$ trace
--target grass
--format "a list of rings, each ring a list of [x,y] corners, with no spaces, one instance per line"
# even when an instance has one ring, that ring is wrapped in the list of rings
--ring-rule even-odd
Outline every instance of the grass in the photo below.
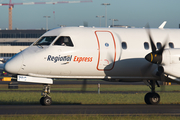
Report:
[[[101,91],[147,91],[143,93],[131,93],[125,94],[117,93],[119,94],[107,93],[100,94],[94,93],[70,93],[54,92],[52,91],[50,95],[52,97],[53,103],[51,104],[145,104],[144,101],[144,97],[146,93],[150,91],[150,90],[147,86],[143,85],[101,85]],[[6,90],[0,92],[1,95],[0,100],[0,105],[6,104],[15,104],[13,105],[20,104],[39,104],[39,100],[41,97],[41,93],[43,86],[41,85],[19,85],[19,89],[11,90],[8,89],[8,85],[0,85],[0,90]],[[159,92],[161,99],[160,104],[180,104],[180,93],[178,92],[173,92],[169,93],[165,92]],[[82,86],[80,85],[52,85],[50,90],[71,91],[80,91]],[[166,91],[178,91],[180,90],[178,85],[172,85],[166,87]],[[87,85],[87,91],[97,91],[97,85]],[[13,92],[17,90],[22,90],[22,92],[16,91],[18,92]],[[34,92],[31,90],[37,90],[40,92]],[[157,89],[157,91],[160,90],[161,89]]]
[[[156,115],[150,116],[146,115],[148,116],[133,116],[127,115],[123,116],[119,115],[115,116],[113,115],[109,116],[111,115],[1,115],[0,118],[2,120],[171,120],[169,119],[174,120],[179,120],[180,118],[180,116],[166,116],[158,115],[158,116]]]
[[[110,93],[104,94],[86,93],[51,93],[52,100],[54,105],[69,104],[145,104],[144,99],[145,93],[127,94],[114,94]],[[36,92],[1,92],[0,103],[0,105],[30,105],[39,104],[39,103],[40,97],[41,99],[40,93]],[[160,105],[161,104],[180,104],[180,93],[160,93],[161,99]]]

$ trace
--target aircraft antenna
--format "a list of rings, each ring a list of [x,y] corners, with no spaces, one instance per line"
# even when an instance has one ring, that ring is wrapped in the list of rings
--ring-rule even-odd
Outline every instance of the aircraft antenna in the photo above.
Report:
[[[9,6],[9,30],[12,30],[12,9],[14,6],[15,5],[31,5],[46,4],[54,4],[52,5],[56,4],[69,3],[79,3],[92,2],[92,0],[86,0],[72,1],[64,1],[50,2],[35,2],[21,3],[13,3],[11,2],[13,1],[9,0],[9,3],[0,3],[0,6]]]

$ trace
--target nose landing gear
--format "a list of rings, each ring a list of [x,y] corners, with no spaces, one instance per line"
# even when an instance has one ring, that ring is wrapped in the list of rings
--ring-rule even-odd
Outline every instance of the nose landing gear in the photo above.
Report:
[[[151,79],[149,83],[150,85],[151,92],[149,92],[145,95],[144,99],[146,104],[151,105],[155,105],[159,103],[160,102],[160,98],[159,94],[155,92],[155,82],[159,88],[159,85],[157,81],[152,80]]]
[[[40,94],[43,96],[40,100],[40,104],[46,106],[47,106],[51,105],[52,101],[51,97],[49,96],[50,92],[50,85],[44,85],[43,92]]]

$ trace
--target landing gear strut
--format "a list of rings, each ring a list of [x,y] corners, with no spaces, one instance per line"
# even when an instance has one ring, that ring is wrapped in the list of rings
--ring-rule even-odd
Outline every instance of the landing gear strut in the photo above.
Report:
[[[149,86],[151,90],[151,92],[149,92],[145,95],[144,99],[146,103],[146,104],[151,105],[155,105],[159,103],[160,102],[160,98],[159,94],[155,92],[155,85],[156,83],[159,88],[159,86],[158,82],[154,80],[150,80],[149,82],[150,86]]]
[[[40,94],[43,96],[40,100],[40,104],[46,106],[47,106],[51,105],[52,101],[51,97],[49,96],[50,92],[50,85],[44,85],[43,92]]]

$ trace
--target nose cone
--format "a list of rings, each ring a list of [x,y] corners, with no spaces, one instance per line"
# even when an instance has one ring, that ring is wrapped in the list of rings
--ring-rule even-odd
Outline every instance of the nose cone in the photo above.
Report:
[[[159,64],[162,62],[162,54],[157,54],[152,52],[152,53],[147,54],[145,57],[146,60],[152,63]]]
[[[152,57],[151,53],[150,53],[146,55],[145,58],[147,61],[152,62]]]
[[[18,54],[5,63],[4,68],[7,72],[14,74],[18,74],[18,70],[19,71],[21,67],[23,62],[23,58],[21,53],[19,54]]]

